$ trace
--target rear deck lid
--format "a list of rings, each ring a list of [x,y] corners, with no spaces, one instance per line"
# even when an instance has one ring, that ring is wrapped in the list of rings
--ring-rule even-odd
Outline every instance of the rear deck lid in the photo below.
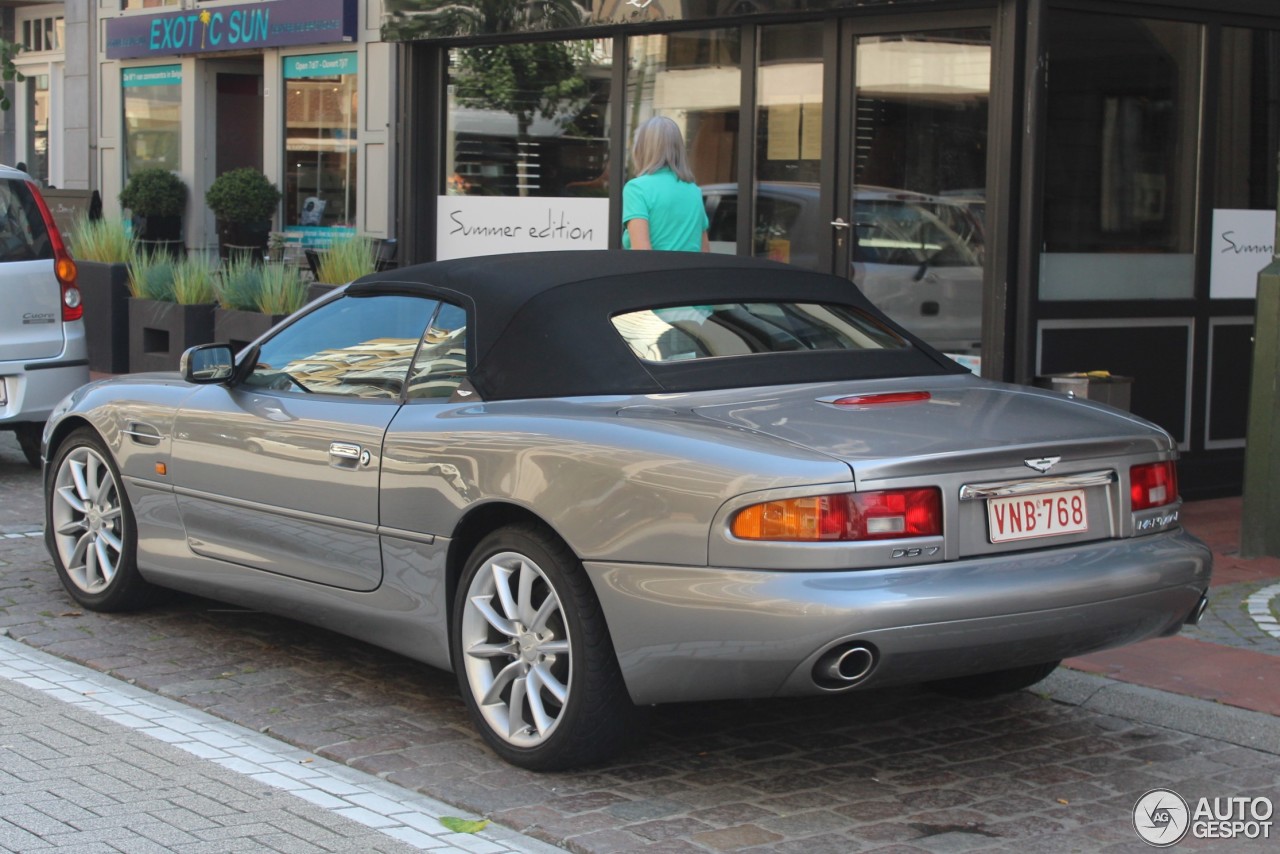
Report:
[[[869,381],[844,385],[796,386],[774,390],[748,402],[705,405],[695,410],[703,417],[764,433],[845,460],[862,479],[918,473],[977,470],[1021,464],[1028,453],[1067,452],[1087,456],[1163,452],[1172,448],[1166,433],[1145,421],[1113,409],[1028,388],[961,376]]]

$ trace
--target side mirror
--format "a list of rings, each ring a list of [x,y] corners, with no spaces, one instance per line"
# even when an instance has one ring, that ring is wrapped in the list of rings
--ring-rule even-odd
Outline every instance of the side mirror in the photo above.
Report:
[[[231,348],[224,344],[204,344],[187,349],[181,356],[179,370],[186,382],[197,384],[210,384],[224,382],[232,378],[235,366]]]

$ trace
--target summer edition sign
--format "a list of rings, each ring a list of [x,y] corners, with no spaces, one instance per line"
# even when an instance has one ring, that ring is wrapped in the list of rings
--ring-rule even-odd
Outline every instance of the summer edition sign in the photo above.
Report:
[[[133,15],[111,18],[106,21],[106,56],[111,59],[206,53],[292,45],[304,45],[354,41],[357,34],[357,0],[273,0],[268,2],[144,15]]]

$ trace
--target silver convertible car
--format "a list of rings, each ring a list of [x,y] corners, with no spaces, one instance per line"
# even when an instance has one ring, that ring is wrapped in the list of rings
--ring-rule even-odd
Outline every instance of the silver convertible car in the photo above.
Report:
[[[842,279],[753,259],[683,253],[567,252],[457,259],[366,276],[307,306],[235,356],[226,345],[190,349],[178,374],[132,375],[84,386],[59,405],[44,433],[47,545],[66,589],[84,608],[136,609],[167,587],[313,622],[454,672],[474,722],[492,748],[511,763],[542,771],[600,761],[635,737],[643,706],[683,701],[827,694],[927,681],[952,694],[983,696],[1025,687],[1048,675],[1062,658],[1177,632],[1204,608],[1211,553],[1180,527],[1174,441],[1161,428],[1112,408],[1042,390],[978,379],[888,320]]]

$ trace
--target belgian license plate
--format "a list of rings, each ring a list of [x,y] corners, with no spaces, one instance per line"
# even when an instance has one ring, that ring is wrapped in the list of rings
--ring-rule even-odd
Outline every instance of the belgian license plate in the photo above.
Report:
[[[990,541],[997,543],[1083,532],[1088,530],[1087,506],[1084,489],[1074,489],[1029,495],[991,498],[987,499],[987,513]]]

